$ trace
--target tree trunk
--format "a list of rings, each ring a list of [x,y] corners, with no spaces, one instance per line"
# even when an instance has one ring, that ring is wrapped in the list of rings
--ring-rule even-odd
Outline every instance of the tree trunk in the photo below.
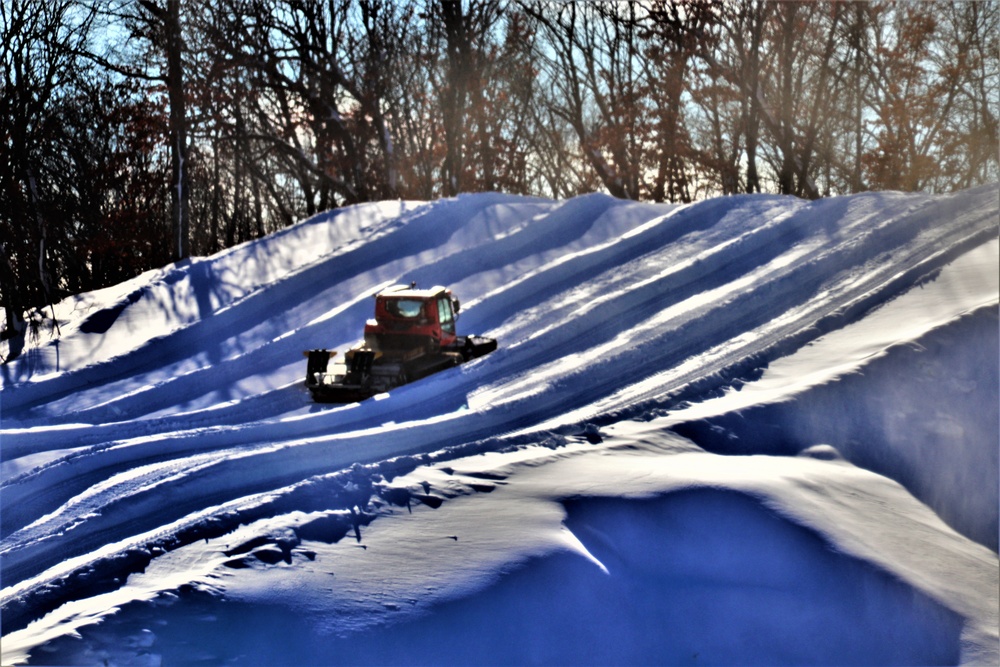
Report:
[[[782,160],[778,175],[779,186],[781,194],[795,194],[795,167],[793,158],[796,148],[793,137],[793,92],[792,88],[793,74],[792,69],[794,58],[795,30],[797,6],[795,2],[789,2],[781,5],[781,40],[779,56],[779,110],[780,115],[776,139],[782,156]]]
[[[440,9],[445,32],[447,53],[447,78],[442,105],[446,150],[444,175],[445,192],[450,196],[455,196],[460,192],[464,158],[462,145],[464,140],[466,101],[468,91],[467,80],[470,65],[468,55],[468,34],[466,28],[466,18],[463,13],[460,0],[441,0]]]
[[[167,86],[170,111],[171,162],[172,170],[171,194],[172,214],[172,226],[174,241],[174,252],[176,260],[184,259],[190,255],[189,234],[189,187],[186,107],[184,93],[184,78],[182,57],[183,43],[179,22],[180,0],[167,0],[167,11],[163,18],[166,36],[167,74]]]

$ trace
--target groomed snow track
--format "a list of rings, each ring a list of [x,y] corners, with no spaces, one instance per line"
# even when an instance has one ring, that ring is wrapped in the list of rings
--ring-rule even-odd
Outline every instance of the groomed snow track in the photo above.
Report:
[[[913,288],[959,255],[996,239],[998,206],[995,186],[942,197],[880,193],[809,202],[773,196],[738,196],[683,206],[636,205],[596,194],[561,202],[496,195],[465,196],[435,203],[361,206],[307,220],[274,237],[142,276],[118,294],[81,298],[60,304],[63,336],[1,367],[4,463],[31,455],[37,463],[3,476],[1,545],[3,632],[14,631],[69,599],[112,589],[130,572],[140,570],[158,553],[281,511],[352,508],[383,479],[409,471],[433,451],[438,458],[508,447],[541,425],[582,433],[583,424],[643,416],[710,395]],[[302,384],[303,350],[349,345],[371,312],[371,295],[385,284],[448,284],[463,301],[461,328],[498,338],[500,349],[489,356],[354,406],[316,406]]]

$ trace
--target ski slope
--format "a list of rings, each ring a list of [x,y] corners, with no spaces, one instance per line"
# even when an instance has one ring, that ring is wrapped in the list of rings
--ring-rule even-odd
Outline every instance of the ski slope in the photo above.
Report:
[[[35,344],[0,368],[2,380],[0,584],[4,662],[198,662],[190,636],[210,660],[261,664],[390,662],[599,663],[614,659],[607,646],[628,646],[623,662],[791,662],[978,662],[997,659],[998,195],[992,186],[945,196],[875,193],[810,202],[776,196],[736,196],[681,206],[638,204],[590,194],[563,202],[485,193],[438,201],[363,205],[319,215],[265,239],[144,274],[122,285],[68,299],[53,307],[61,335]],[[459,331],[498,338],[495,353],[356,405],[313,405],[303,384],[304,349],[344,349],[358,340],[379,288],[409,281],[449,286],[462,301]],[[720,638],[719,621],[677,611],[699,599],[676,580],[737,581],[713,598],[749,634],[770,632],[741,610],[753,605],[798,640],[774,638],[767,650]],[[578,626],[612,600],[629,613],[594,644],[580,643]],[[538,639],[521,653],[489,629],[492,614]],[[252,651],[253,635],[276,621],[272,608],[296,610],[300,620]],[[695,531],[727,524],[700,544],[663,533],[664,512]],[[193,622],[192,604],[214,618],[234,615],[225,645],[212,625]],[[443,521],[449,538],[393,558],[391,545],[418,544]],[[872,615],[812,646],[807,638],[857,614],[860,606]],[[910,621],[886,630],[892,641],[869,636],[872,619],[901,614]],[[680,629],[650,644],[647,622],[666,616]],[[546,598],[563,599],[583,616],[548,627],[560,614]],[[830,590],[867,577],[873,580],[831,607]],[[503,606],[514,598],[537,601],[537,614]],[[741,557],[729,556],[735,536],[753,547]],[[632,525],[608,552],[607,534]],[[462,556],[443,553],[441,544],[462,545]],[[458,535],[479,534],[478,550]],[[555,595],[539,592],[558,579]]]

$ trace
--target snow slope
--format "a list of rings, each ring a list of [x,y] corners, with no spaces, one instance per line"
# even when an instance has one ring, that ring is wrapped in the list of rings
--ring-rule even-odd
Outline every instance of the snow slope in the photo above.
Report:
[[[55,304],[62,337],[35,345],[1,368],[0,587],[4,664],[180,663],[313,664],[563,663],[861,664],[997,663],[998,651],[998,191],[992,186],[941,197],[876,193],[811,202],[772,196],[728,197],[685,206],[634,204],[595,194],[560,202],[483,193],[430,203],[402,202],[365,205],[317,216],[266,239],[145,274],[127,283]],[[379,287],[410,281],[449,285],[463,301],[459,329],[497,337],[501,348],[486,357],[353,406],[314,405],[302,384],[306,348],[343,348],[358,339]]]

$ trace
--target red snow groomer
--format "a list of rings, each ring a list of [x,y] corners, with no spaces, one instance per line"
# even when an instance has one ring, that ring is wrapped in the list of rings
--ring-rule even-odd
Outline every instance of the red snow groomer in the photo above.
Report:
[[[308,359],[305,383],[316,402],[341,403],[356,402],[492,352],[497,348],[497,340],[474,335],[460,336],[455,332],[460,303],[447,288],[438,286],[427,289],[417,289],[416,284],[389,287],[375,295],[375,319],[367,321],[364,331],[364,343],[347,351],[341,363],[329,364],[338,352],[324,349],[309,350],[305,353]]]

